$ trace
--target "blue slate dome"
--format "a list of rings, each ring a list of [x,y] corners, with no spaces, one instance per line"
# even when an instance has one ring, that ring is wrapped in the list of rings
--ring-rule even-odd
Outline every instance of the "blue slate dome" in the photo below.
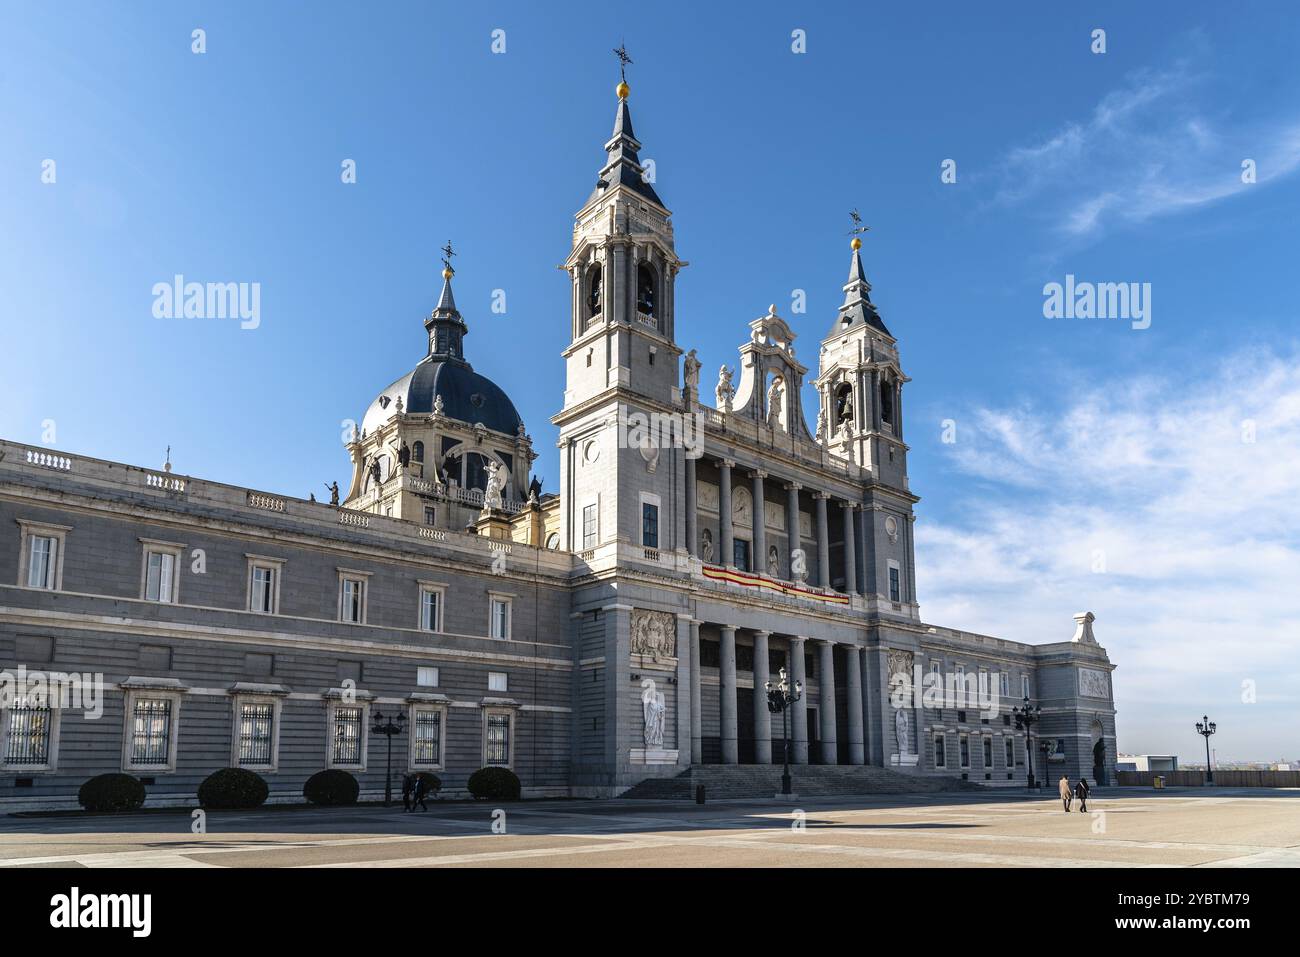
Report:
[[[504,391],[489,379],[475,372],[463,356],[463,338],[469,330],[455,305],[450,282],[453,272],[448,261],[444,260],[444,284],[438,304],[425,322],[429,344],[429,355],[411,372],[394,382],[371,403],[361,424],[366,432],[373,431],[396,413],[396,403],[399,396],[405,413],[431,413],[437,396],[441,395],[443,416],[473,425],[479,423],[490,430],[511,435],[516,434],[522,422],[514,405]]]
[[[408,413],[429,413],[433,411],[435,395],[442,395],[444,416],[470,424],[481,423],[490,430],[512,435],[516,433],[522,421],[513,403],[503,390],[489,379],[473,371],[467,363],[431,354],[411,372],[390,385],[373,401],[364,418],[363,427],[368,433],[394,415],[396,399],[401,396],[404,411]]]

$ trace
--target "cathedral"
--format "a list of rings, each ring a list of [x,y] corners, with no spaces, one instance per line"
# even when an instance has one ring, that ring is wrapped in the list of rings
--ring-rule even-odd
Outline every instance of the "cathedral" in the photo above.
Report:
[[[815,321],[816,348],[799,346],[791,321],[756,303],[734,360],[707,376],[691,347],[690,305],[676,323],[678,257],[670,211],[643,169],[624,80],[594,188],[577,209],[566,269],[570,317],[563,401],[550,423],[529,423],[561,449],[559,488],[545,491],[531,475],[534,440],[505,389],[472,369],[474,317],[457,309],[450,244],[436,304],[423,322],[425,355],[373,398],[348,443],[351,481],[322,502],[5,441],[0,449],[0,807],[75,806],[78,787],[95,774],[123,770],[144,780],[151,804],[192,802],[198,783],[219,767],[249,767],[268,780],[272,801],[300,801],[305,779],[327,767],[353,772],[367,796],[381,795],[390,772],[436,772],[447,796],[464,795],[468,775],[485,765],[512,768],[528,796],[688,795],[693,783],[770,785],[788,761],[796,790],[1016,786],[1065,776],[1112,782],[1116,754],[1111,662],[1093,634],[1093,615],[1062,609],[1063,630],[1031,645],[927,623],[920,612],[904,402],[907,383],[898,342],[875,303],[854,237],[840,307]],[[802,408],[811,363],[818,408]],[[387,740],[371,728],[397,721],[402,731]]]

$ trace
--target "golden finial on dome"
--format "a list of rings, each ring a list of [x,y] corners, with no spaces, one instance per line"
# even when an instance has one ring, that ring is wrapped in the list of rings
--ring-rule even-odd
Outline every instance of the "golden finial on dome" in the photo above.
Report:
[[[626,99],[630,92],[630,88],[626,81],[621,81],[616,88],[616,93],[619,99]]]
[[[855,236],[851,241],[851,248],[856,251],[860,249],[862,245],[861,239]]]

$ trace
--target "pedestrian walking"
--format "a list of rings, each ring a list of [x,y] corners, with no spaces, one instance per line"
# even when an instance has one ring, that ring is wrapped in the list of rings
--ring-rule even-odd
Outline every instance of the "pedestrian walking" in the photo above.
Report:
[[[413,775],[408,773],[403,776],[402,783],[402,799],[404,812],[408,812],[412,810],[412,795],[415,784]]]
[[[1066,776],[1062,775],[1059,781],[1058,787],[1058,791],[1063,803],[1063,808],[1065,812],[1069,812],[1071,808],[1071,801],[1072,795],[1070,785]]]
[[[414,811],[417,806],[422,810],[427,812],[428,809],[425,803],[425,799],[428,789],[428,783],[424,775],[415,775],[415,780],[413,790],[411,810]]]
[[[1090,788],[1086,779],[1081,777],[1075,788],[1075,794],[1080,803],[1079,812],[1087,812],[1086,802],[1090,792]]]

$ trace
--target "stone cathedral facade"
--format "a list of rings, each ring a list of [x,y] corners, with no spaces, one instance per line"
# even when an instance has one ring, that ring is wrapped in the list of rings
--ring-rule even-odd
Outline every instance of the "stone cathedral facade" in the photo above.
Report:
[[[904,413],[905,375],[897,342],[874,303],[855,239],[840,308],[817,320],[817,348],[797,351],[795,329],[771,307],[758,307],[736,358],[702,386],[687,303],[679,326],[674,282],[681,268],[668,208],[644,175],[624,82],[596,186],[577,212],[566,268],[570,289],[565,395],[553,424],[562,458],[559,489],[546,493],[530,477],[534,442],[505,390],[472,370],[472,323],[456,307],[449,260],[439,301],[424,323],[424,358],[375,397],[348,446],[352,480],[335,505],[3,441],[0,456],[0,806],[73,805],[78,785],[96,773],[124,770],[145,779],[152,803],[192,799],[198,782],[220,766],[248,766],[268,779],[274,800],[296,799],[308,775],[331,766],[356,773],[368,795],[383,790],[388,742],[370,730],[378,717],[404,716],[392,771],[432,770],[455,795],[479,766],[511,766],[530,795],[614,796],[641,782],[702,766],[781,763],[787,751],[781,716],[768,710],[764,686],[784,669],[805,691],[788,713],[793,764],[873,765],[897,774],[1023,787],[1031,764],[1038,779],[1113,778],[1116,749],[1110,661],[1081,612],[1073,629],[1029,645],[926,623],[920,613]],[[1027,737],[1011,714],[1027,698],[1040,716]],[[805,378],[812,373],[819,407],[802,408]],[[100,690],[76,694],[79,675]],[[37,694],[42,677],[63,693]]]

